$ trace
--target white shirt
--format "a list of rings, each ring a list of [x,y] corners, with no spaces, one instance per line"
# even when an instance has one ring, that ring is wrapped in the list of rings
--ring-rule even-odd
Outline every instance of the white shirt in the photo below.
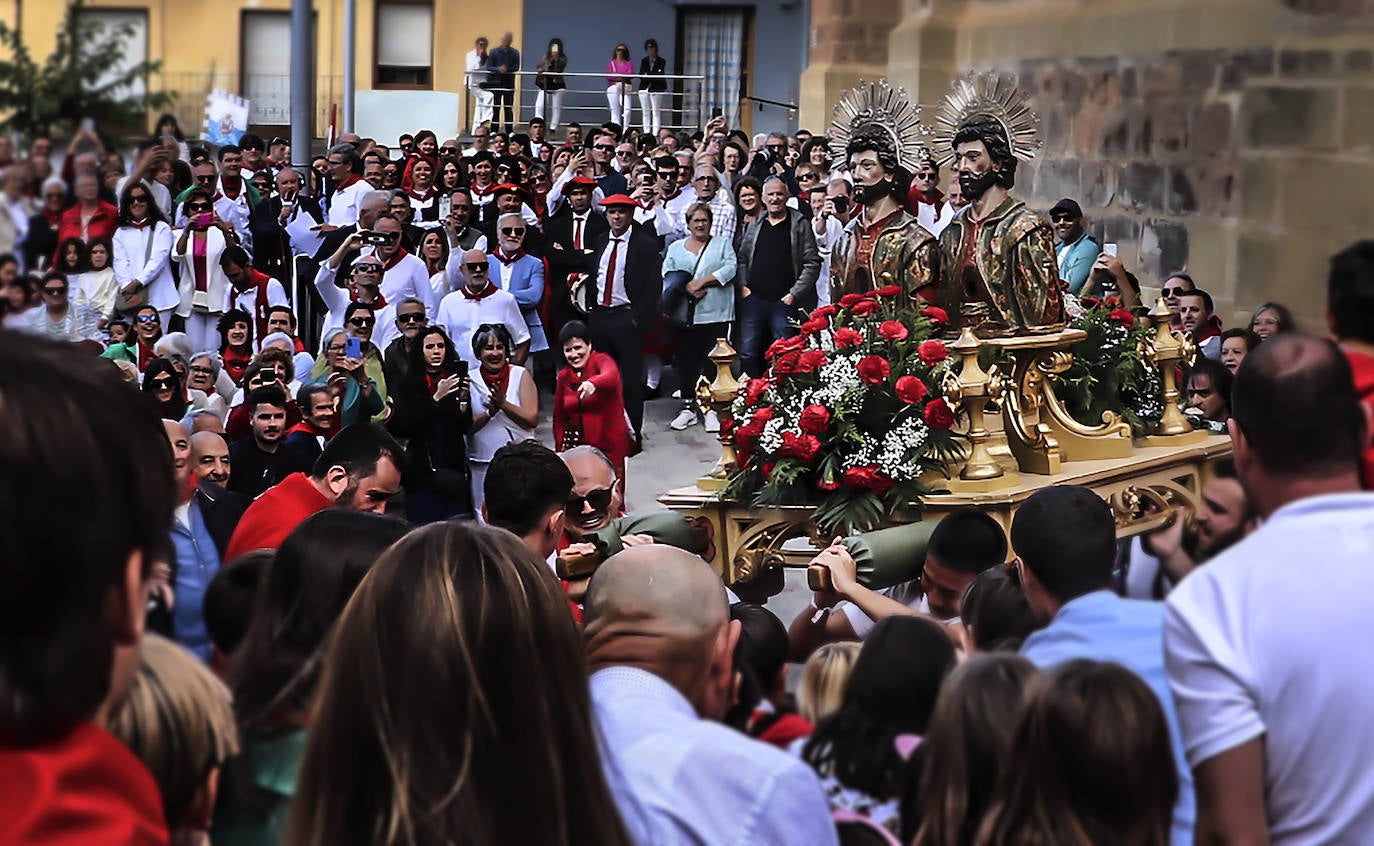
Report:
[[[535,437],[535,430],[523,427],[510,417],[504,410],[500,410],[480,429],[467,435],[469,461],[480,462],[490,462],[498,448],[509,443],[521,441]],[[485,409],[491,397],[491,390],[481,376],[475,373],[469,382],[470,386],[471,407],[478,413]],[[514,405],[520,405],[520,387],[526,371],[523,367],[511,364],[505,399]]]
[[[231,284],[227,296],[226,311],[237,308],[254,316],[257,302],[257,291],[256,286],[241,292]],[[283,287],[279,281],[272,279],[267,286],[267,306],[289,306],[290,304]]]
[[[487,323],[503,323],[511,333],[513,344],[518,345],[529,341],[531,336],[514,296],[499,289],[479,299],[469,298],[461,288],[445,296],[431,325],[438,325],[445,329],[461,357],[468,363],[470,370],[476,370],[480,365],[472,351],[472,336],[477,327]]]
[[[328,310],[321,332],[322,336],[334,329],[344,328],[344,316],[351,301],[350,291],[335,285],[337,271],[326,262],[317,273],[315,283],[317,289]],[[387,305],[373,311],[375,320],[371,342],[382,351],[401,331],[395,324],[395,303],[387,296]]]
[[[389,303],[398,303],[406,297],[415,297],[425,304],[426,315],[431,315],[435,313],[437,303],[430,282],[430,275],[427,267],[423,261],[413,254],[408,253],[391,267],[384,271],[380,287],[381,293]]]
[[[830,305],[830,280],[831,252],[834,245],[839,242],[844,232],[844,226],[833,216],[829,216],[825,220],[824,232],[815,236],[819,254],[822,262],[816,285],[817,301],[818,306]],[[815,233],[814,218],[811,222],[813,235]]]
[[[150,304],[160,311],[175,308],[180,304],[180,298],[170,267],[170,257],[174,240],[171,228],[164,221],[140,228],[129,226],[118,227],[113,235],[112,266],[117,284],[121,289],[137,278],[146,287],[145,296]]]
[[[1374,493],[1353,493],[1311,497],[1280,508],[1258,530],[1186,577],[1166,599],[1164,638],[1166,668],[1189,764],[1193,767],[1261,736],[1264,744],[1264,791],[1271,842],[1279,846],[1300,844],[1350,846],[1369,843],[1374,826],[1374,722],[1366,714],[1374,698],[1374,507]]]
[[[597,670],[589,681],[602,747],[603,764],[610,790],[632,839],[641,846],[831,846],[839,843],[826,797],[812,768],[783,751],[715,722],[700,718],[684,696],[657,675],[636,668],[618,666]]]
[[[249,223],[251,213],[247,175],[242,175],[238,196],[232,199],[225,195],[222,176],[217,183],[215,188],[219,196],[214,202],[214,210],[222,220],[231,223],[243,247],[251,253],[252,239]]]
[[[930,614],[930,609],[918,578],[880,589],[875,592],[888,597],[922,614]],[[863,611],[858,605],[847,600],[843,600],[835,605],[833,610],[844,614],[859,640],[864,640],[876,626],[876,622]],[[944,623],[958,622],[958,618],[955,618]]]
[[[916,216],[919,224],[937,238],[947,226],[957,211],[946,199],[941,206],[941,211],[937,217],[933,206],[923,202],[918,203]]]
[[[598,285],[596,291],[597,300],[594,306],[600,306],[605,302],[604,293],[609,285],[612,293],[610,307],[629,305],[630,301],[625,288],[624,277],[628,243],[631,233],[628,229],[624,234],[616,238],[612,233],[601,256],[597,274]],[[613,250],[615,254],[614,276],[608,280],[607,274],[611,267]]]
[[[158,181],[151,179],[143,179],[142,184],[153,196],[155,202],[165,217],[170,217],[173,198],[168,188]],[[131,177],[125,176],[117,184],[115,190],[116,197],[122,198]]]
[[[327,220],[329,224],[338,227],[343,227],[356,224],[358,220],[360,203],[364,195],[373,190],[371,185],[365,181],[359,180],[346,188],[337,190],[330,196],[328,203]]]

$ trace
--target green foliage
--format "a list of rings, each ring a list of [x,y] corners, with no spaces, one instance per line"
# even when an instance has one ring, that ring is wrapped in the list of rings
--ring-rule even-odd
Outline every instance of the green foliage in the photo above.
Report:
[[[1146,325],[1124,326],[1130,315],[1112,300],[1100,303],[1088,299],[1083,315],[1071,322],[1072,327],[1087,331],[1087,337],[1071,347],[1073,362],[1069,369],[1057,376],[1054,383],[1055,393],[1075,419],[1088,426],[1101,425],[1105,412],[1116,412],[1129,425],[1137,436],[1145,434],[1151,424],[1158,421],[1160,408],[1157,370],[1145,361],[1142,351],[1152,330]]]
[[[125,44],[135,33],[131,24],[110,28],[97,21],[83,20],[79,14],[84,0],[76,0],[68,8],[58,32],[54,52],[40,64],[33,57],[21,34],[4,21],[0,21],[0,52],[8,54],[0,64],[0,129],[30,137],[40,134],[71,134],[83,118],[96,118],[105,126],[121,128],[142,127],[149,110],[164,109],[172,102],[173,95],[167,92],[135,93],[140,82],[147,92],[149,75],[160,71],[160,62],[145,62],[126,70],[118,70],[124,59]]]

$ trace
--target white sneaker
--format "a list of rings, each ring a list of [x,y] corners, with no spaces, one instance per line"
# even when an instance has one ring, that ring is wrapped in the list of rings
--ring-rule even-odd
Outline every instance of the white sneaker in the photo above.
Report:
[[[705,419],[704,428],[707,433],[718,433],[720,430],[720,424],[718,415],[715,410],[708,410],[705,415]]]
[[[697,422],[697,413],[692,409],[684,408],[674,419],[670,424],[670,428],[674,430],[684,430]]]

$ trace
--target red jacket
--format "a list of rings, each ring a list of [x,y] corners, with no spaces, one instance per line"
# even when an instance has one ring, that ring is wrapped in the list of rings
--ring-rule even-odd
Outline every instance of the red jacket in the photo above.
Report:
[[[296,472],[262,494],[248,507],[234,532],[224,556],[226,564],[245,553],[259,549],[278,549],[285,538],[308,517],[335,504],[317,490],[309,476],[304,473]]]
[[[86,846],[90,844],[134,844],[138,846],[164,846],[169,842],[161,796],[151,774],[129,749],[93,723],[81,723],[64,739],[25,749],[0,747],[0,842],[9,846]]]
[[[1352,369],[1355,387],[1362,403],[1374,413],[1374,356],[1347,350],[1345,353]],[[1363,458],[1362,475],[1363,487],[1367,490],[1374,490],[1374,444],[1365,451]]]
[[[87,227],[87,231],[84,239],[88,244],[95,239],[112,237],[118,225],[118,211],[116,207],[102,200]],[[58,246],[69,237],[82,238],[81,223],[81,207],[79,203],[62,212],[59,224],[57,239]],[[57,262],[56,255],[53,263]]]
[[[615,466],[619,479],[624,480],[624,464],[630,448],[630,435],[626,417],[620,373],[615,362],[608,354],[592,351],[580,374],[565,366],[558,375],[552,420],[556,449],[560,451],[582,443],[595,446],[605,453]],[[590,381],[597,390],[585,400],[579,400],[577,388],[584,381]],[[579,427],[582,435],[576,444],[566,440],[570,428]]]

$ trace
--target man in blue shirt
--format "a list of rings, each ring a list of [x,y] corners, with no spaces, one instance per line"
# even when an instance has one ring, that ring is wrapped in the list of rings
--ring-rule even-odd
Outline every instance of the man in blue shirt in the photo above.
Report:
[[[1092,234],[1086,231],[1083,225],[1083,214],[1080,206],[1074,199],[1066,198],[1061,200],[1049,211],[1057,240],[1057,257],[1060,277],[1068,286],[1069,292],[1076,295],[1081,291],[1089,278],[1094,264],[1100,252],[1100,246]]]
[[[1030,607],[1047,626],[1026,639],[1020,653],[1043,670],[1077,658],[1119,663],[1140,676],[1157,695],[1168,722],[1180,781],[1179,801],[1175,808],[1171,840],[1174,846],[1191,845],[1195,811],[1192,776],[1183,753],[1176,712],[1165,673],[1163,647],[1163,604],[1125,599],[1110,591],[1116,551],[1115,521],[1107,504],[1089,489],[1075,486],[1054,486],[1035,493],[1018,509],[1011,526],[1011,543],[1016,555],[1016,568]]]
[[[711,567],[694,555],[669,546],[640,544],[611,557],[595,572],[586,595],[584,636],[591,675],[590,684],[608,783],[627,828],[640,846],[672,846],[694,844],[794,844],[825,846],[838,843],[827,800],[815,772],[800,760],[718,722],[732,702],[734,652],[741,626],[729,618],[726,589]]]

